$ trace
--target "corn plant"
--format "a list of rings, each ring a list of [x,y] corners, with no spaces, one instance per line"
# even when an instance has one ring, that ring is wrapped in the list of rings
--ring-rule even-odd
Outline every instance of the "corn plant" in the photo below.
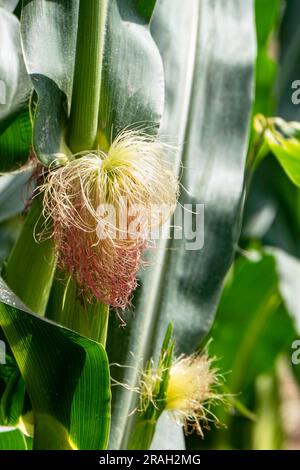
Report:
[[[97,450],[193,448],[237,445],[231,442],[232,406],[247,423],[253,422],[253,404],[237,395],[246,389],[243,373],[256,343],[241,341],[249,330],[255,341],[260,317],[266,320],[272,314],[277,317],[280,347],[273,353],[274,359],[296,335],[292,318],[300,318],[290,295],[289,271],[299,269],[296,259],[275,248],[261,249],[256,266],[238,255],[231,271],[241,230],[244,202],[256,180],[256,172],[275,156],[291,185],[299,188],[299,124],[274,117],[272,89],[276,67],[268,56],[269,39],[279,20],[279,2],[273,2],[271,21],[266,20],[259,0],[188,0],[135,0],[1,0],[0,5],[0,223],[1,242],[0,313],[0,346],[5,349],[0,369],[0,449]],[[204,239],[177,223],[177,211],[182,207],[204,227]],[[250,370],[249,381],[264,385],[264,366]],[[244,308],[248,311],[241,335],[237,335],[234,320]],[[140,212],[134,235],[130,224],[137,206]],[[259,288],[247,292],[247,282],[261,279]],[[232,332],[239,357],[228,344],[228,331]],[[261,79],[263,65],[271,70],[268,83]],[[108,207],[113,207],[116,219],[107,218]],[[253,237],[241,239],[248,251]],[[200,441],[212,426],[211,439]],[[158,230],[160,236],[154,242],[151,235]],[[253,431],[259,443],[259,425]],[[124,226],[120,220],[124,211],[127,218]],[[233,370],[229,380],[221,374]],[[184,439],[193,430],[195,438]]]

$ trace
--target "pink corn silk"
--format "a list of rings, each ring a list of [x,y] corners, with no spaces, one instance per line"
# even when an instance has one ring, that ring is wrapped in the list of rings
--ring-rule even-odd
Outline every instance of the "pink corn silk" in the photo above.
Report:
[[[73,225],[66,225],[60,220],[54,218],[54,239],[59,255],[59,265],[74,277],[88,297],[91,295],[100,301],[113,307],[124,309],[130,302],[132,292],[137,286],[137,272],[143,263],[142,254],[150,246],[148,240],[142,235],[132,238],[112,240],[108,238],[99,240],[96,231],[87,232]]]

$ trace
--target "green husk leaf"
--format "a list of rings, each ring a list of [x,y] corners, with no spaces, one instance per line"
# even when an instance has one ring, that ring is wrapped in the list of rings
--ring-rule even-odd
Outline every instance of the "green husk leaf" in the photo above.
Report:
[[[47,307],[46,317],[66,327],[78,332],[87,337],[102,344],[105,348],[109,315],[109,306],[95,300],[91,301],[86,300],[84,295],[80,290],[73,279],[59,270],[57,270]]]
[[[20,235],[11,252],[4,270],[4,279],[14,292],[28,307],[40,315],[44,314],[48,300],[54,274],[56,263],[56,256],[52,238],[37,243],[36,238],[43,230],[42,204],[40,196],[33,201],[23,226]]]
[[[172,338],[173,329],[172,324],[169,323],[162,346],[159,359],[157,365],[154,365],[152,361],[149,361],[146,367],[145,374],[151,376],[155,369],[156,382],[153,384],[152,391],[152,399],[145,404],[141,403],[140,409],[137,412],[137,416],[132,429],[130,439],[128,445],[128,450],[145,450],[150,448],[158,421],[166,405],[165,398],[169,380],[170,370],[173,359],[174,341]],[[146,376],[139,379],[147,380]]]

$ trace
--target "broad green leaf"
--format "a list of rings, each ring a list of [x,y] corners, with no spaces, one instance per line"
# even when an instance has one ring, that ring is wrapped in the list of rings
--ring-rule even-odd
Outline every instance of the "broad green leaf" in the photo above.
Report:
[[[19,430],[17,429],[12,429],[14,430],[4,431],[0,432],[0,450],[4,451],[7,450],[30,450],[31,448],[31,444],[30,439],[26,438],[23,433]]]
[[[26,107],[31,89],[31,85],[25,67],[22,54],[19,31],[19,20],[11,13],[0,6],[0,134],[2,134],[19,112]]]
[[[182,1],[164,0],[157,5],[152,24],[152,32],[162,54],[166,79],[166,105],[160,134],[171,136],[173,142],[181,145],[181,150],[174,161],[174,167],[179,172],[181,159],[183,167],[182,182],[189,192],[182,190],[181,203],[205,203],[205,243],[201,251],[186,250],[185,240],[161,241],[153,260],[153,266],[144,273],[140,282],[141,286],[135,300],[135,312],[125,314],[126,331],[119,328],[119,319],[110,318],[108,349],[110,361],[133,366],[128,369],[113,367],[112,376],[121,382],[136,383],[141,362],[148,359],[149,355],[157,356],[167,324],[172,320],[178,353],[189,352],[195,348],[212,323],[224,277],[231,263],[239,232],[239,224],[243,186],[244,165],[248,141],[248,131],[253,93],[253,71],[255,56],[254,6],[252,0],[218,1],[190,1],[188,9]],[[124,430],[130,411],[135,407],[135,395],[121,388],[114,387],[113,421],[110,448],[125,448],[130,432],[130,425]]]
[[[161,57],[149,30],[149,23],[156,1],[112,0],[109,4],[107,20],[107,28],[103,60],[103,74],[101,92],[99,122],[100,142],[105,146],[119,132],[126,127],[142,126],[153,132],[159,125],[163,109],[164,97],[164,81]]]
[[[109,429],[110,411],[110,390],[109,369],[105,351],[101,345],[36,315],[17,299],[1,279],[1,287],[0,324],[10,345],[23,377],[34,410],[34,437],[33,448],[38,449],[89,449],[100,450],[106,447]]]
[[[109,421],[107,404],[104,408],[104,415],[99,417],[99,400],[94,400],[96,409],[91,410],[87,406],[86,415],[80,413],[80,409],[85,401],[84,395],[89,399],[94,392],[96,393],[104,366],[103,351],[99,361],[98,343],[91,343],[86,339],[81,341],[80,348],[72,340],[70,345],[68,339],[61,335],[59,325],[51,327],[49,332],[48,322],[44,328],[27,316],[23,321],[27,324],[22,326],[22,331],[28,327],[29,333],[19,333],[24,341],[19,352],[14,349],[14,343],[19,334],[16,330],[10,336],[0,318],[0,323],[16,358],[20,369],[35,412],[35,447],[42,448],[56,448],[72,446],[73,439],[72,434],[85,433],[78,428],[86,429],[80,420],[89,419],[93,436],[88,443],[81,436],[79,443],[80,448],[99,448],[105,445],[107,437],[107,429],[95,431],[97,425],[101,426],[101,419],[107,425]],[[41,208],[39,199],[35,199],[27,216],[20,236],[8,260],[5,270],[5,275],[8,282],[28,306],[43,315],[48,298],[55,267],[55,256],[51,240],[47,240],[37,244],[34,237],[34,229],[38,234],[42,223],[41,216]],[[59,360],[57,354],[65,357],[64,347],[70,359],[70,364],[77,360],[77,373],[74,368],[75,377],[72,377],[72,368],[70,368],[69,376],[64,384],[62,383],[63,390],[59,391],[60,376],[66,371],[56,369],[56,364]],[[51,402],[56,400],[56,393],[66,394],[69,386],[70,396],[64,405],[59,404],[51,416],[52,407]],[[36,328],[35,341],[38,345],[40,340],[44,343],[45,350],[36,352],[34,346],[30,345],[27,338],[32,336],[32,327]],[[65,426],[70,424],[68,415],[74,409],[72,424],[72,429]],[[95,374],[95,389],[89,390],[91,378]],[[78,379],[78,393],[72,389],[72,384],[76,383]],[[44,395],[46,411],[48,406],[50,411],[45,414],[42,403]],[[48,356],[52,346],[53,350],[58,349],[52,358]],[[35,381],[38,375],[42,388],[37,387]],[[96,418],[90,419],[89,413],[94,413]],[[102,393],[109,393],[108,385]],[[41,340],[44,331],[47,338]],[[85,379],[89,383],[84,387]],[[16,406],[18,402],[14,401],[12,405]],[[54,435],[58,432],[57,441]],[[24,361],[29,363],[27,372],[27,366]],[[103,394],[100,401],[105,399]],[[38,417],[35,409],[39,410]],[[74,358],[72,356],[75,349]]]
[[[181,133],[178,138],[186,141],[186,145],[182,148],[181,160],[184,168],[182,182],[189,194],[182,190],[180,203],[201,203],[205,205],[205,237],[203,249],[191,250],[186,241],[172,240],[169,252],[165,259],[165,272],[163,286],[164,294],[160,307],[160,318],[161,322],[171,321],[174,326],[174,334],[179,351],[192,351],[212,323],[224,277],[231,263],[239,231],[244,172],[244,165],[248,141],[248,127],[253,94],[253,64],[255,56],[255,36],[253,26],[253,1],[215,2],[208,0],[201,4],[194,2],[196,10],[188,15],[195,14],[191,39],[196,59],[194,73],[190,77],[188,93],[181,96],[185,105],[186,119],[175,117]],[[170,101],[170,109],[165,110],[170,119],[165,118],[162,133],[166,132],[170,124],[172,135],[175,130],[175,124],[170,118],[171,110],[175,111],[175,102]],[[165,68],[175,76],[179,66],[183,75],[182,63],[177,63],[175,68],[171,69],[172,57],[164,56]],[[157,326],[156,344],[164,331],[160,322]],[[214,86],[209,87],[211,76],[215,76]],[[235,120],[239,113],[243,114],[243,119]],[[212,41],[211,48],[206,48],[207,41]],[[225,41],[227,45],[225,56],[223,46]],[[234,39],[239,34],[239,45]],[[232,87],[226,87],[229,79]],[[240,67],[247,71],[246,77]],[[222,100],[222,109],[218,107]],[[210,95],[209,101],[205,98]]]

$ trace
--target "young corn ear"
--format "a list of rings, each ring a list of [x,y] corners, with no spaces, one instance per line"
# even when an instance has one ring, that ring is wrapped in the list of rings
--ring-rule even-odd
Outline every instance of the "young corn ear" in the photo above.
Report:
[[[214,360],[208,356],[207,352],[193,354],[189,356],[181,356],[175,360],[173,353],[175,344],[172,335],[172,323],[167,329],[158,362],[155,368],[152,360],[149,361],[145,369],[141,371],[139,386],[133,390],[138,392],[139,400],[136,417],[129,442],[129,449],[146,449],[150,448],[157,422],[163,411],[167,411],[172,419],[184,428],[186,433],[194,430],[203,437],[203,428],[208,428],[211,422],[218,423],[218,418],[211,412],[211,406],[220,403],[226,403],[224,395],[217,391],[220,384],[220,378],[217,369],[213,367]]]
[[[50,171],[44,183],[38,188],[44,195],[44,215],[47,221],[51,221],[51,233],[55,241],[60,266],[74,277],[86,294],[114,307],[124,308],[129,304],[132,292],[137,284],[137,272],[143,261],[142,255],[146,249],[150,247],[150,235],[152,230],[166,222],[175,209],[179,190],[178,181],[167,159],[166,146],[156,139],[137,131],[127,131],[121,133],[112,144],[107,153],[100,151],[82,153],[63,167]]]
[[[210,421],[217,422],[217,419],[210,410],[211,405],[223,399],[222,395],[218,394],[216,390],[219,383],[219,377],[216,369],[212,367],[213,360],[205,353],[201,354],[194,354],[190,356],[181,356],[173,361],[168,369],[148,367],[142,376],[139,393],[140,393],[140,405],[139,412],[145,416],[149,413],[149,408],[153,408],[161,413],[163,410],[168,411],[170,415],[178,424],[183,426],[186,433],[190,430],[194,430],[203,437],[203,427],[209,427]],[[160,393],[162,388],[164,393]]]
[[[209,406],[223,397],[215,391],[218,384],[218,375],[216,369],[212,367],[213,360],[205,353],[203,354],[194,354],[190,356],[182,356],[175,360],[170,369],[169,381],[166,393],[166,410],[170,412],[175,421],[182,425],[187,433],[190,429],[194,430],[203,437],[203,427],[208,427],[209,421],[216,421],[216,417],[209,411]]]

